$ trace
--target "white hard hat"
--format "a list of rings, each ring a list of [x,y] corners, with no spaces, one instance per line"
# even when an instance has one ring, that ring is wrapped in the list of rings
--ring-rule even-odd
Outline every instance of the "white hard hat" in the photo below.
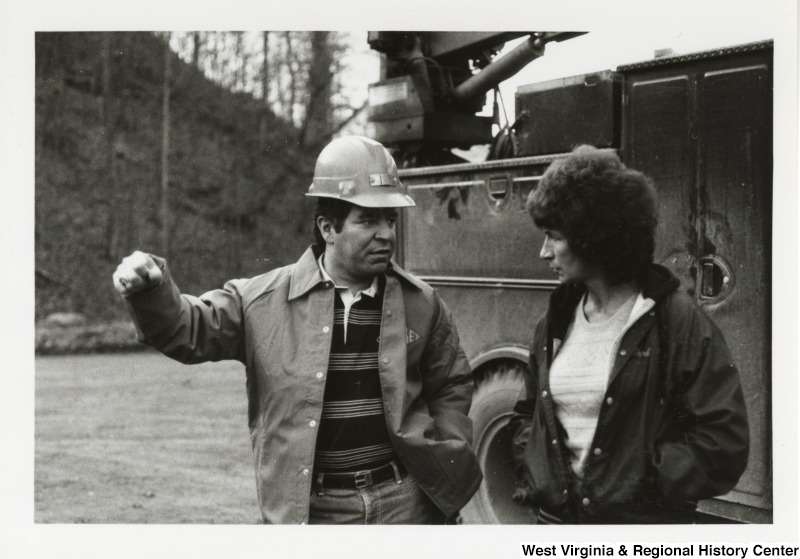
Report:
[[[400,180],[396,164],[388,150],[380,143],[362,136],[350,136],[335,139],[324,148],[317,159],[313,181],[306,196],[337,198],[362,207],[409,207],[415,205],[413,199],[406,194],[406,188]]]

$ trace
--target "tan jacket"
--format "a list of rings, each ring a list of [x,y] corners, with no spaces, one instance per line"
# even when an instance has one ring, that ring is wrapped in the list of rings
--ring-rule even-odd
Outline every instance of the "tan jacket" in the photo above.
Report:
[[[197,297],[181,294],[171,279],[164,259],[155,258],[165,275],[159,285],[127,298],[142,342],[185,364],[230,359],[241,361],[246,366],[249,424],[255,459],[259,503],[265,523],[302,523],[307,522],[317,430],[320,422],[333,326],[334,288],[322,278],[313,251],[309,248],[297,263],[251,279],[230,281],[222,288]],[[483,478],[471,447],[472,427],[468,414],[473,390],[471,372],[450,314],[434,289],[394,265],[387,271],[379,357],[379,371],[388,430],[397,454],[409,472],[444,513],[452,517],[469,501]]]

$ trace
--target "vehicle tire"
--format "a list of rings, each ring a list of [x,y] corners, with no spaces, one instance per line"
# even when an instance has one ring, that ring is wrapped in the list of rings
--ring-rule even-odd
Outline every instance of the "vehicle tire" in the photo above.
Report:
[[[503,360],[487,364],[473,397],[472,407],[469,415],[473,422],[473,442],[484,476],[483,482],[471,500],[461,511],[461,523],[466,524],[535,524],[535,516],[530,508],[513,502],[510,497],[521,484],[516,477],[511,447],[512,432],[506,426],[524,385],[522,376],[525,366],[520,361]]]

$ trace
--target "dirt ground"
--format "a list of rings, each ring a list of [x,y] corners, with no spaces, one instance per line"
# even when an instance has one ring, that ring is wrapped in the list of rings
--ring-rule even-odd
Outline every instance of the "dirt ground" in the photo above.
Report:
[[[252,524],[261,522],[256,498],[254,469],[247,422],[244,366],[233,362],[184,366],[153,352],[139,353],[41,357],[36,359],[35,460],[35,523],[153,523]]]

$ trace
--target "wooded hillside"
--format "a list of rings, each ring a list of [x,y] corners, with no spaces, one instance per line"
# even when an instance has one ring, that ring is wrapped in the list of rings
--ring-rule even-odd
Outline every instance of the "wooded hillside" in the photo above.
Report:
[[[124,307],[110,280],[119,260],[136,248],[168,257],[174,278],[183,292],[199,294],[235,277],[248,277],[294,261],[311,241],[311,203],[304,195],[312,176],[315,157],[323,140],[307,146],[298,126],[274,115],[267,105],[247,93],[234,93],[207,80],[199,70],[166,49],[165,39],[150,33],[36,33],[35,259],[37,320],[54,312],[80,312],[95,320],[126,317]],[[161,145],[169,146],[164,166]],[[165,108],[164,91],[170,103]]]

